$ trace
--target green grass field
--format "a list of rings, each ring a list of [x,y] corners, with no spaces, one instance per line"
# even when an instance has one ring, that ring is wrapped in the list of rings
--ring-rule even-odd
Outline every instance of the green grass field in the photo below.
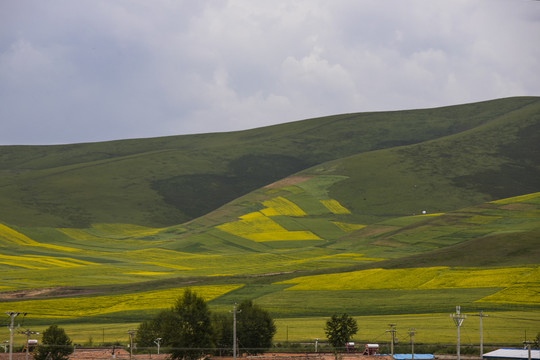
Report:
[[[458,304],[470,315],[463,330],[463,344],[475,344],[479,328],[475,314],[485,311],[486,342],[505,344],[521,342],[525,334],[536,335],[540,311],[540,200],[538,150],[540,139],[540,97],[507,99],[445,108],[383,113],[347,114],[238,132],[44,147],[0,147],[0,312],[13,311],[27,312],[20,326],[41,329],[53,322],[65,327],[77,343],[126,342],[127,331],[171,305],[177,293],[190,286],[204,295],[213,311],[224,312],[247,298],[269,310],[278,324],[277,342],[308,342],[324,337],[324,321],[334,313],[347,312],[359,320],[358,341],[385,342],[387,323],[396,323],[403,339],[409,327],[417,329],[416,342],[452,343],[456,330],[449,316]],[[0,339],[7,336],[5,326],[0,328]]]
[[[397,336],[402,344],[409,342],[408,329],[415,329],[415,344],[455,344],[456,338],[456,327],[449,315],[456,310],[451,308],[449,313],[442,313],[384,316],[355,316],[360,329],[353,339],[357,344],[370,343],[388,344],[391,340],[386,332],[389,323],[396,324]],[[482,328],[485,345],[506,346],[520,347],[526,333],[530,337],[534,336],[538,331],[537,325],[540,320],[540,312],[484,312]],[[68,335],[77,344],[97,346],[116,343],[125,344],[129,343],[128,330],[137,328],[138,323],[86,323],[68,324],[62,325]],[[314,343],[317,338],[321,344],[325,341],[324,326],[329,317],[312,317],[308,318],[293,318],[275,319],[277,332],[274,338],[275,343]],[[480,328],[478,312],[470,312],[464,311],[468,316],[464,321],[461,331],[461,342],[463,346],[478,346],[480,342],[479,338]],[[20,345],[24,344],[25,336],[16,333],[14,343]],[[9,339],[9,332],[4,326],[0,331],[0,338]],[[41,332],[48,326],[44,325],[30,326],[32,330]],[[29,318],[24,324],[29,324]]]

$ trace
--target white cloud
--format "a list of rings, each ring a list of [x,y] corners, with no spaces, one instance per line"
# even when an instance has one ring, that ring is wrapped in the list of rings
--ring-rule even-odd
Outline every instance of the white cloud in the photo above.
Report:
[[[2,128],[0,144],[76,142],[189,133],[235,130],[336,113],[439,106],[516,95],[540,95],[540,79],[536,69],[540,55],[540,7],[537,2],[496,0],[466,1],[339,0],[330,2],[322,0],[219,0],[215,1],[167,0],[69,1],[7,0],[0,4],[0,92]]]

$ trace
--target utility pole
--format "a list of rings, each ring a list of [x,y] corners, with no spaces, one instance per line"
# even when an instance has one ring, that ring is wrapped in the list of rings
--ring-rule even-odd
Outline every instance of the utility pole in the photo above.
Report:
[[[395,335],[396,331],[397,331],[395,327],[397,325],[393,324],[389,324],[390,328],[390,330],[386,330],[386,332],[390,332],[391,334],[391,354],[393,357],[394,353]]]
[[[132,360],[133,348],[133,337],[136,331],[137,330],[131,329],[127,331],[130,337],[130,355],[129,359]]]
[[[450,316],[454,321],[456,325],[457,329],[457,360],[460,360],[460,328],[463,322],[463,321],[466,317],[466,315],[462,315],[460,312],[460,306],[456,306],[456,312],[455,314],[451,314]]]
[[[236,326],[236,322],[237,324],[236,317],[237,312],[236,303],[233,308],[233,359],[236,360],[237,356],[237,345]]]
[[[157,346],[157,353],[159,356],[160,352],[160,343],[162,339],[163,338],[157,338],[154,342]]]
[[[15,317],[16,317],[22,313],[16,312],[5,312],[9,317],[10,315],[10,328],[9,326],[10,332],[9,351],[9,360],[12,360],[13,358],[13,351],[12,353],[13,345],[13,337],[14,325],[14,321]],[[23,314],[26,315],[26,313]]]
[[[528,351],[528,360],[531,360],[531,346],[533,343],[529,341],[524,341],[523,344],[527,347]]]
[[[20,334],[25,334],[26,336],[26,360],[29,360],[29,338],[31,334],[39,334],[39,332],[32,331],[28,329],[24,330],[26,331],[19,331]]]
[[[409,334],[411,341],[411,355],[412,355],[411,359],[414,360],[414,339],[415,329],[409,329]]]
[[[481,312],[477,315],[475,314],[472,316],[479,316],[480,320],[480,356],[484,355],[483,354],[483,320],[482,322],[483,317],[487,317],[488,315],[483,314],[483,311],[479,311]]]

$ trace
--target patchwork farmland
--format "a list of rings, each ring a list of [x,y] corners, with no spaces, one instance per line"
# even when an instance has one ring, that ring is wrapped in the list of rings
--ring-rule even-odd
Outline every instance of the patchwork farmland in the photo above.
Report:
[[[103,342],[126,342],[126,330],[170,307],[184,288],[190,287],[205,297],[214,312],[226,312],[246,298],[270,311],[278,327],[275,342],[307,342],[324,337],[324,322],[334,313],[348,312],[360,322],[359,342],[387,342],[386,325],[395,322],[400,330],[417,328],[417,341],[427,343],[449,343],[455,340],[455,327],[449,316],[458,304],[469,316],[463,329],[465,344],[476,344],[479,328],[475,316],[481,311],[489,315],[484,327],[486,344],[515,344],[523,341],[524,333],[537,334],[540,315],[540,194],[538,153],[540,113],[539,98],[516,98],[424,111],[346,115],[310,120],[243,132],[54,147],[0,148],[1,177],[0,198],[4,204],[0,214],[0,310],[26,313],[22,326],[43,329],[53,322],[62,325],[79,344],[99,339]],[[79,194],[70,190],[73,183],[86,190]],[[0,328],[0,339],[9,336],[6,327]]]

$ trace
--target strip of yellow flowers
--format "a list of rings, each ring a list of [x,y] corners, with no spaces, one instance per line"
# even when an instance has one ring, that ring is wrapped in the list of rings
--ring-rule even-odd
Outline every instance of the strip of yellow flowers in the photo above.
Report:
[[[513,303],[540,304],[540,265],[525,266],[498,268],[455,268],[443,267],[396,269],[374,269],[344,273],[300,277],[278,283],[281,284],[296,284],[288,289],[288,291],[303,290],[323,290],[330,291],[353,290],[390,289],[440,289],[463,288],[505,288],[500,291],[477,301],[488,302],[504,302]]]
[[[17,245],[28,246],[41,247],[55,250],[66,251],[70,252],[81,251],[79,249],[49,244],[41,243],[35,241],[23,234],[18,232],[17,231],[2,224],[0,224],[0,242],[4,241],[5,242],[12,243]]]
[[[69,298],[41,300],[34,300],[0,303],[0,311],[3,312],[15,308],[30,314],[35,317],[74,318],[72,317],[92,316],[121,311],[131,311],[153,309],[166,309],[172,307],[175,301],[183,292],[183,288],[171,289],[128,294],[106,296]],[[196,286],[191,288],[207,301],[218,297],[226,293],[243,286],[236,284],[234,285],[224,285]]]
[[[216,226],[221,230],[256,242],[273,241],[308,240],[321,240],[318,236],[308,231],[289,231],[270,218],[259,212],[253,212],[240,217],[240,220]]]

